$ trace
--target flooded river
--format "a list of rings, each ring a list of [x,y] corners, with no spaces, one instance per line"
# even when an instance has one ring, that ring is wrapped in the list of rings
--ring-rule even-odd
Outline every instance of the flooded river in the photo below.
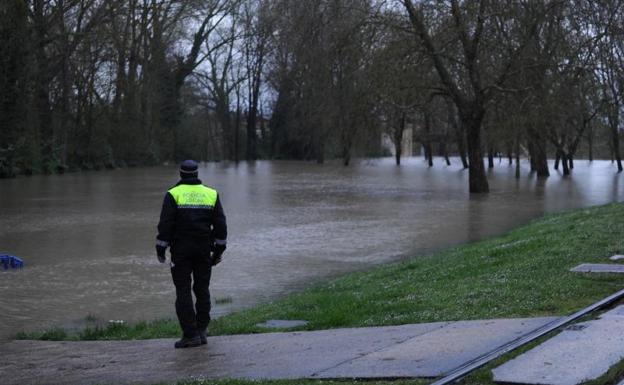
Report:
[[[623,178],[608,161],[576,161],[573,178],[563,178],[555,172],[546,182],[526,175],[528,165],[523,165],[523,177],[516,181],[513,168],[503,163],[490,172],[491,194],[481,196],[468,196],[468,172],[461,169],[457,159],[447,168],[439,158],[431,169],[419,158],[410,158],[397,168],[391,159],[363,161],[347,169],[337,164],[317,165],[312,163],[263,161],[252,164],[202,164],[199,178],[220,191],[229,227],[228,247],[223,262],[213,272],[212,295],[219,302],[212,312],[217,315],[271,300],[329,277],[408,257],[431,253],[443,248],[503,233],[545,213],[617,201],[624,197]],[[175,316],[173,304],[175,296],[167,265],[158,264],[154,252],[155,230],[164,193],[177,179],[177,167],[131,169],[0,180],[0,252],[21,256],[28,266],[20,271],[0,272],[0,338],[6,338],[21,330],[36,330],[53,326],[81,327],[89,315],[105,321],[110,319],[132,321]]]

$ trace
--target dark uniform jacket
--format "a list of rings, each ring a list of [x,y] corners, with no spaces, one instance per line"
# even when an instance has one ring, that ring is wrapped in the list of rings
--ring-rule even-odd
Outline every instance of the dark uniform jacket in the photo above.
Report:
[[[217,192],[209,188],[204,189],[216,196],[216,200],[207,204],[203,201],[187,204],[179,198],[177,203],[174,196],[176,187],[183,185],[189,185],[194,186],[202,184],[201,180],[194,178],[180,180],[165,196],[158,226],[157,244],[164,246],[171,246],[172,254],[182,250],[194,243],[220,244],[225,245],[227,237],[227,228],[225,215]]]

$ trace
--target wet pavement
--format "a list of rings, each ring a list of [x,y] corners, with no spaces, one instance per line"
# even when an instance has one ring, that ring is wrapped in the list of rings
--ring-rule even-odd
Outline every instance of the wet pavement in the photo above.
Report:
[[[304,332],[274,333],[209,337],[207,345],[188,349],[173,349],[174,339],[115,341],[54,342],[46,341],[15,341],[0,345],[0,376],[3,385],[22,384],[115,384],[175,382],[182,379],[201,378],[285,379],[308,378],[390,378],[433,377],[440,376],[481,355],[513,340],[554,320],[551,316],[546,318],[445,322],[382,327],[339,329]]]
[[[624,264],[601,264],[587,263],[583,263],[569,270],[572,272],[589,273],[607,273],[624,274]]]
[[[494,369],[493,373],[495,381],[505,383],[553,385],[575,385],[599,378],[604,374],[614,365],[624,359],[624,306],[619,306],[601,315],[598,319],[574,324],[552,338],[523,354]]]

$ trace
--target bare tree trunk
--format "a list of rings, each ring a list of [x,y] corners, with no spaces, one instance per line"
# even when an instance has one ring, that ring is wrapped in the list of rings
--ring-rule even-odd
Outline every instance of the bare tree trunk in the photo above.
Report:
[[[450,124],[456,136],[458,151],[460,159],[462,163],[463,168],[466,169],[469,167],[466,155],[466,141],[465,132],[463,128],[458,123],[456,117],[456,109],[451,99],[445,98],[447,106],[448,115],[447,116]]]
[[[466,140],[465,136],[463,132],[460,132],[460,137],[458,141],[459,145],[459,150],[458,148],[460,158],[462,163],[462,167],[465,169],[469,169],[469,163],[468,165],[466,146]]]
[[[43,171],[47,173],[51,172],[49,166],[54,156],[54,135],[52,127],[52,116],[50,108],[50,92],[48,80],[49,72],[49,61],[47,57],[45,49],[46,45],[46,30],[43,0],[33,0],[33,7],[35,46],[34,60],[36,64],[35,67],[34,96],[36,132],[41,139],[43,145],[41,149],[37,148],[40,152],[43,159]]]
[[[402,110],[401,116],[398,127],[395,127],[394,134],[395,155],[395,159],[396,165],[400,165],[401,161],[402,151],[402,145],[403,135],[405,127],[406,121],[406,113]]]
[[[449,143],[449,134],[451,131],[451,123],[449,122],[448,121],[445,130],[444,135],[440,144],[440,148],[441,156],[443,156],[445,160],[446,165],[450,167],[451,163],[449,157],[449,149],[448,151]]]
[[[233,128],[234,142],[234,159],[235,163],[239,163],[240,161],[240,156],[239,151],[240,143],[239,145],[240,138],[239,131],[241,116],[241,110],[238,96],[237,98],[237,106],[236,111],[235,124]]]
[[[341,136],[342,158],[344,167],[349,166],[351,158],[352,138],[352,132],[354,121],[348,117],[345,119],[342,112],[338,120],[341,130]],[[342,108],[341,111],[345,111]],[[346,119],[348,123],[345,122]]]
[[[67,165],[69,140],[69,105],[70,103],[69,98],[71,86],[69,76],[69,62],[66,54],[63,54],[61,74],[61,88],[62,86],[61,96],[60,113],[59,126],[61,145],[60,163],[57,167],[57,172],[62,173]]]
[[[542,178],[546,178],[550,176],[547,157],[545,140],[539,131],[529,126],[528,131],[529,136],[528,141],[529,149],[531,160],[531,171],[535,171],[538,177]]]
[[[247,160],[256,160],[258,156],[257,148],[256,124],[258,109],[260,81],[260,74],[254,74],[252,91],[250,95],[251,99],[249,103],[249,109],[247,117],[247,143],[246,156]],[[262,58],[258,59],[262,62]]]
[[[316,163],[319,164],[324,164],[325,156],[325,141],[323,135],[319,132],[320,128],[318,128],[314,131],[316,132],[316,137],[314,141],[315,147],[315,151]]]
[[[520,136],[521,135],[517,134],[515,140],[515,178],[518,179],[520,178]]]
[[[569,164],[567,160],[567,154],[562,150],[558,150],[559,154],[559,158],[561,159],[561,162],[563,174],[564,176],[568,176],[570,175],[570,171]]]
[[[202,130],[203,142],[202,148],[203,150],[203,157],[205,161],[210,161],[210,153],[214,153],[210,150],[209,151],[211,139],[211,121],[209,113],[208,116],[206,120],[206,129]]]
[[[535,166],[537,175],[537,177],[542,178],[546,178],[550,176],[548,165],[547,157],[544,143],[536,138],[534,145]]]
[[[70,48],[69,34],[66,29],[65,8],[64,0],[58,0],[58,6],[60,10],[59,21],[61,32],[61,55],[60,78],[61,91],[59,125],[59,135],[61,143],[60,164],[57,165],[57,172],[62,173],[67,165],[69,138],[69,129],[70,89],[71,87],[69,63],[71,51]]]
[[[528,138],[527,142],[527,146],[529,154],[530,171],[534,173],[537,169],[536,161],[534,144],[532,138]]]
[[[588,133],[588,158],[591,163],[593,160],[593,135],[594,137],[593,131],[593,127],[594,126],[590,125]]]
[[[211,114],[208,114],[207,125],[207,141],[206,145],[212,155],[210,156],[211,160],[221,160],[225,157],[220,151],[226,146],[219,146],[218,140],[219,136],[217,124],[218,124],[217,117]],[[225,142],[225,138],[223,138],[223,142]]]
[[[445,140],[443,143],[443,155],[447,166],[450,166],[451,164],[449,157],[449,155],[447,143]]]
[[[489,186],[485,170],[481,148],[481,124],[485,112],[480,106],[473,106],[460,112],[462,126],[465,127],[467,142],[469,162],[469,191],[472,193],[485,193],[489,192]]]
[[[223,138],[225,151],[224,155],[225,159],[234,160],[235,154],[235,139],[233,135],[231,119],[229,107],[224,101],[228,99],[225,96],[224,100],[218,100],[216,107],[216,111],[222,134]]]
[[[256,124],[256,113],[257,109],[253,106],[248,112],[247,125],[247,131],[246,129],[247,137],[247,145],[246,156],[247,160],[257,160],[257,147]]]
[[[465,169],[469,168],[468,160],[467,159],[466,142],[466,138],[465,131],[462,129],[458,128],[456,132],[457,132],[457,137],[458,151],[460,159],[462,163],[462,167]]]
[[[261,108],[260,113],[260,124],[261,140],[260,144],[261,148],[262,149],[264,154],[266,153],[266,136],[267,134],[266,127],[263,110]]]
[[[620,150],[618,125],[619,127],[619,114],[616,112],[612,118],[611,127],[611,138],[613,153],[614,158],[617,164],[618,172],[622,172],[623,171],[621,155]]]
[[[615,158],[614,153],[613,144],[612,140],[609,140],[608,143],[610,158],[612,165],[615,161]]]
[[[400,142],[395,142],[394,145],[394,160],[397,166],[400,166],[401,164],[401,155],[402,147]]]
[[[431,117],[430,113],[427,109],[424,114],[425,120],[425,125],[424,130],[425,128],[424,141],[423,139],[425,150],[425,155],[427,159],[428,164],[429,168],[433,166],[433,159],[431,139],[430,131],[431,129]]]
[[[351,156],[351,152],[350,145],[343,145],[343,152],[342,156],[343,162],[343,166],[345,166],[345,167],[350,165]]]

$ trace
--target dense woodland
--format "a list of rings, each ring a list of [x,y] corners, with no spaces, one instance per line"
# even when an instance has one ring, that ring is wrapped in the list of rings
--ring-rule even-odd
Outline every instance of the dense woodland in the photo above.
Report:
[[[560,0],[466,0],[462,1],[374,0],[1,0],[0,5],[0,176],[156,164],[188,158],[207,160],[301,159],[319,162],[338,157],[347,167],[354,157],[385,156],[380,139],[385,132],[395,141],[397,165],[400,161],[404,130],[412,128],[413,138],[423,149],[430,166],[434,155],[456,155],[470,175],[470,192],[488,192],[486,168],[495,166],[494,157],[502,154],[520,177],[519,159],[528,157],[537,176],[549,177],[548,158],[556,158],[555,169],[568,176],[577,156],[611,158],[622,171],[619,139],[624,88],[624,1]]]

